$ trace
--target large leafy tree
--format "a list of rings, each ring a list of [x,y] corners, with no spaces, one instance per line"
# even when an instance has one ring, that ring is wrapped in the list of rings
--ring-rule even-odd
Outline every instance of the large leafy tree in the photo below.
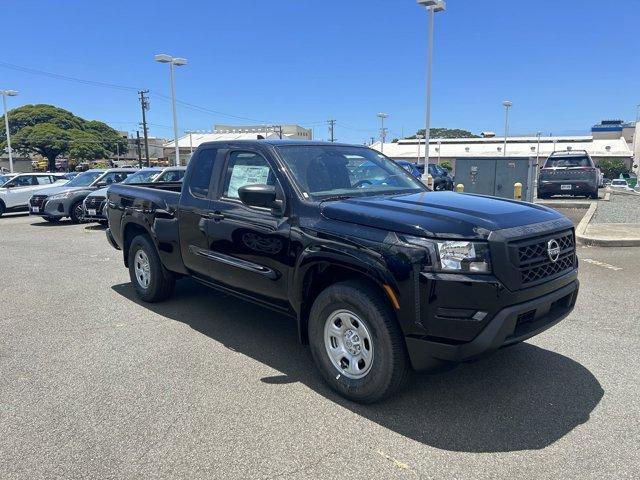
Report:
[[[430,138],[478,138],[478,136],[466,130],[460,129],[438,128],[430,128]],[[414,136],[406,137],[409,139],[415,139],[417,135],[424,136],[426,129],[419,129]]]
[[[119,135],[117,131],[102,122],[96,121],[88,121],[66,110],[50,105],[38,104],[19,107],[9,112],[9,128],[12,139],[12,148],[21,153],[26,154],[35,153],[47,158],[49,170],[55,170],[55,161],[58,156],[67,155],[74,159],[81,160],[92,160],[106,158],[116,153],[119,147],[121,152],[125,152],[127,148],[127,141]],[[4,118],[0,116],[0,138],[5,138],[4,125]],[[0,148],[6,147],[6,142],[2,142]]]

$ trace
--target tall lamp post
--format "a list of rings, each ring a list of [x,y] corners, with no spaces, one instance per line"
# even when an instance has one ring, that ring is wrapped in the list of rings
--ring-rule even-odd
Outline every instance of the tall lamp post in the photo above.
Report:
[[[418,4],[427,8],[428,14],[428,39],[427,70],[425,111],[425,170],[422,178],[426,181],[428,174],[428,170],[426,166],[429,160],[430,123],[431,109],[432,72],[434,33],[434,21],[435,13],[445,11],[446,5],[445,0],[417,0]]]
[[[175,57],[165,54],[159,54],[154,57],[156,62],[164,63],[168,63],[170,68],[170,81],[172,101],[173,119],[175,151],[176,157],[175,164],[176,166],[180,165],[180,161],[178,139],[178,126],[177,121],[176,98],[175,91],[174,70],[174,66],[182,66],[187,64],[187,60],[183,58]]]
[[[381,128],[380,132],[381,142],[381,153],[384,153],[384,145],[386,138],[386,130],[384,126],[384,121],[389,115],[385,113],[381,112],[377,114],[377,117],[380,118],[381,122]]]
[[[423,135],[417,134],[416,135],[418,148],[417,146],[417,157],[416,164],[417,166],[420,162],[421,155],[420,154],[420,142],[424,137]]]
[[[7,144],[9,163],[10,172],[12,173],[14,172],[13,167],[12,151],[10,135],[9,126],[8,113],[6,99],[7,96],[17,96],[18,92],[14,90],[0,90],[0,94],[2,94],[3,102],[4,113]]]
[[[506,100],[502,103],[505,108],[505,127],[503,152],[503,156],[506,157],[507,143],[508,132],[509,124],[509,109],[512,105],[512,101]]]

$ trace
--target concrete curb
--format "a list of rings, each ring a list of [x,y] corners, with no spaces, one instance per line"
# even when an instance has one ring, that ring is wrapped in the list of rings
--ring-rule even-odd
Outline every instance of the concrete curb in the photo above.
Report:
[[[576,228],[575,233],[577,242],[583,245],[610,247],[640,247],[640,238],[629,237],[627,238],[617,238],[596,236],[589,236],[586,232],[590,222],[594,215],[597,209],[597,202],[593,202],[590,206],[588,210]]]
[[[559,208],[586,209],[588,208],[593,204],[590,202],[581,201],[557,202],[551,202],[539,201],[534,204],[556,209]]]

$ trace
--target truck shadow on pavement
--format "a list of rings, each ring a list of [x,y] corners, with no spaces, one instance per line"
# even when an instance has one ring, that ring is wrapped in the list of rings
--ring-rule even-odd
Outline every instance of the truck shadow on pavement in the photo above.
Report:
[[[586,421],[605,393],[597,379],[582,365],[562,355],[525,343],[502,350],[487,359],[462,365],[446,373],[434,375],[414,374],[403,391],[389,400],[373,405],[359,405],[343,399],[325,386],[316,370],[308,348],[298,343],[295,320],[209,289],[189,279],[179,281],[174,296],[167,301],[155,304],[145,304],[138,300],[130,283],[112,286],[118,294],[160,315],[183,323],[234,350],[283,373],[260,380],[277,388],[283,388],[283,402],[286,394],[283,385],[300,382],[339,405],[403,436],[436,448],[465,452],[501,452],[544,448],[558,440]]]

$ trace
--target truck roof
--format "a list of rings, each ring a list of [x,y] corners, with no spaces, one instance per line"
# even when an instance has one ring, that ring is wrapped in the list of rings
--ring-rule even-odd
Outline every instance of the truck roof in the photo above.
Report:
[[[365,146],[344,143],[321,141],[297,140],[265,139],[261,139],[259,140],[220,140],[202,143],[201,145],[244,145],[251,146],[259,145],[282,146],[343,146],[369,148]]]

